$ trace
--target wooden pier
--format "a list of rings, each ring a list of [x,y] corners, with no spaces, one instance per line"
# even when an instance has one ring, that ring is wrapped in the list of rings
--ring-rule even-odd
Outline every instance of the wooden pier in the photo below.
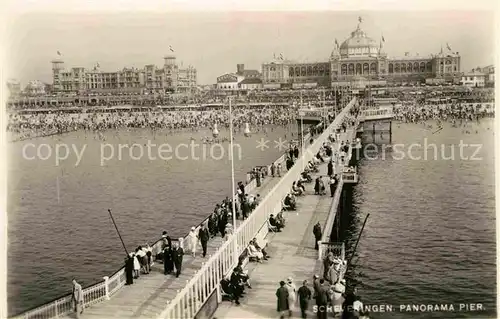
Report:
[[[207,256],[203,259],[201,245],[198,243],[197,254],[195,258],[185,249],[181,275],[177,278],[173,275],[163,275],[163,264],[159,263],[155,263],[149,274],[141,274],[140,279],[134,279],[133,285],[122,288],[108,300],[91,306],[85,309],[81,318],[86,319],[97,318],[95,319],[110,318],[155,318],[163,311],[166,306],[168,301],[174,299],[178,291],[184,287],[186,283],[201,267],[203,262],[207,260],[223,243],[224,239],[218,236],[209,240],[207,251]],[[281,178],[268,176],[263,181],[262,185],[254,190],[253,194],[260,194],[263,198],[269,193]],[[61,318],[77,318],[73,312]],[[237,227],[243,221],[237,220]],[[285,170],[282,174],[286,174]]]
[[[335,203],[329,192],[324,196],[314,195],[314,183],[306,186],[306,195],[297,198],[297,211],[290,211],[285,215],[286,221],[286,227],[279,233],[269,233],[266,239],[268,243],[266,250],[271,257],[262,263],[249,263],[246,268],[249,272],[252,289],[247,289],[244,298],[240,299],[240,306],[225,300],[221,303],[213,316],[214,319],[229,318],[279,318],[279,314],[276,310],[276,291],[279,287],[279,282],[291,277],[298,290],[304,280],[308,280],[308,285],[312,292],[313,275],[318,274],[321,278],[322,268],[322,261],[318,259],[318,251],[314,249],[315,243],[313,232],[314,225],[319,221],[324,231],[332,207]],[[314,177],[327,175],[327,159],[324,163],[320,164],[319,171]],[[294,317],[300,317],[300,310],[296,304],[294,313]],[[352,131],[341,134],[341,139],[346,141],[348,134],[353,134]],[[337,165],[336,171],[340,172],[344,169],[344,165]],[[312,316],[313,299],[309,306],[309,315]],[[342,187],[338,186],[335,193],[342,192]]]

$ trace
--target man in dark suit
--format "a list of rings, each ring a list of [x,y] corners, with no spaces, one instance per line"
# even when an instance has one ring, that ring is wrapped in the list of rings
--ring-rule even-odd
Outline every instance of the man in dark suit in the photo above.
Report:
[[[175,267],[176,273],[176,278],[178,278],[181,273],[182,264],[183,258],[184,253],[182,248],[180,247],[179,246],[178,242],[175,242],[171,253],[172,255],[172,259]]]
[[[239,270],[238,268],[234,268],[230,278],[230,284],[233,291],[233,295],[235,303],[238,305],[240,304],[239,299],[242,295],[244,289],[241,276],[240,275]]]
[[[330,160],[327,166],[327,175],[329,176],[333,175],[333,162],[334,161]]]
[[[310,298],[311,299],[312,294],[310,289],[307,286],[307,280],[303,280],[303,286],[298,289],[298,295],[302,318],[306,318],[307,317],[306,312],[308,308]]]
[[[326,309],[330,298],[329,297],[328,291],[324,284],[324,279],[320,279],[319,283],[320,285],[318,289],[316,299],[317,311],[317,315],[319,319],[326,319],[327,317],[327,309]]]
[[[201,243],[203,252],[203,257],[205,257],[207,252],[207,246],[210,236],[210,234],[207,227],[207,223],[204,223],[202,227],[199,231],[198,237]]]
[[[313,229],[313,233],[315,238],[315,250],[317,250],[319,249],[318,242],[319,241],[321,240],[322,234],[321,226],[319,222],[317,222]]]

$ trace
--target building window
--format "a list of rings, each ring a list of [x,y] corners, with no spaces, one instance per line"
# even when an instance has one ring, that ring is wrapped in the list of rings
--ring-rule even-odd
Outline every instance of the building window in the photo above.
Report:
[[[399,73],[400,71],[400,64],[398,63],[396,63],[394,69],[394,73]]]
[[[363,66],[363,74],[368,74],[369,72],[369,65],[368,63],[364,63]]]
[[[306,67],[302,67],[301,70],[301,76],[306,76]]]
[[[413,64],[412,63],[408,63],[408,68],[407,66],[408,73],[412,73],[413,71]]]
[[[432,72],[432,64],[430,61],[426,63],[426,68],[427,72]]]
[[[307,76],[311,76],[312,74],[312,67],[310,66],[308,67],[307,68]]]
[[[319,72],[318,75],[320,76],[324,76],[325,73],[324,66],[320,66],[319,68]]]
[[[425,68],[425,64],[426,63],[422,62],[420,64],[420,72],[423,72],[421,73],[425,72],[426,66]]]
[[[313,75],[316,76],[318,75],[318,68],[319,67],[315,66],[313,68]]]
[[[389,66],[389,73],[392,73],[390,74],[394,73],[394,67],[392,63],[390,63]]]
[[[416,62],[413,64],[413,68],[414,72],[419,72],[419,66],[418,62]]]
[[[343,75],[347,75],[347,66],[346,64],[342,64],[341,69],[341,74]]]
[[[356,66],[356,72],[357,76],[358,74],[362,74],[362,65],[359,63],[357,63]]]
[[[354,73],[354,64],[350,63],[348,67],[348,73],[349,75],[353,75]]]
[[[401,71],[402,73],[406,73],[407,69],[406,71],[406,63],[402,63],[401,66]]]
[[[375,74],[376,72],[377,67],[376,63],[371,63],[370,66],[370,72],[371,74]]]

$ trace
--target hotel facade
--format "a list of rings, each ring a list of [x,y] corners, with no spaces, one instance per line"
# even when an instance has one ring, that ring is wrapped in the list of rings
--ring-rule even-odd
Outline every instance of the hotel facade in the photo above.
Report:
[[[197,88],[197,72],[194,67],[180,68],[177,63],[175,56],[166,56],[164,59],[164,65],[160,68],[152,64],[148,65],[141,69],[137,68],[124,68],[121,70],[110,72],[102,71],[99,64],[95,65],[92,69],[88,69],[81,67],[74,67],[70,69],[65,69],[64,61],[60,59],[56,59],[52,61],[52,76],[53,84],[52,89],[54,93],[74,93],[78,94],[101,93],[165,93],[169,92],[182,93],[191,93]]]
[[[411,56],[407,52],[404,57],[389,57],[385,51],[383,38],[378,43],[367,35],[361,28],[361,22],[345,41],[339,46],[337,40],[328,60],[323,62],[303,63],[297,63],[281,59],[275,59],[268,63],[262,64],[262,80],[264,88],[304,88],[350,86],[361,83],[364,85],[377,86],[423,83],[431,84],[452,83],[459,84],[461,79],[460,64],[460,56],[458,52],[453,52],[449,49],[444,53],[442,48],[438,54],[427,56]]]

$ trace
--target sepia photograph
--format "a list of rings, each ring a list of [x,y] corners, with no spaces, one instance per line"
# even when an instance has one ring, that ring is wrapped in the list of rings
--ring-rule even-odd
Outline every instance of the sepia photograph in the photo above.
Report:
[[[404,8],[403,3],[374,1],[367,5],[342,4],[316,9],[304,1],[300,7],[247,5],[203,3],[171,7],[132,9],[128,0],[107,10],[105,3],[85,8],[85,2],[23,1],[5,6],[2,84],[2,151],[6,184],[2,201],[5,286],[2,318],[35,319],[69,318],[88,319],[125,318],[158,319],[320,318],[367,319],[497,318],[497,224],[495,198],[496,123],[495,76],[497,26],[495,1],[444,1],[441,7]]]

